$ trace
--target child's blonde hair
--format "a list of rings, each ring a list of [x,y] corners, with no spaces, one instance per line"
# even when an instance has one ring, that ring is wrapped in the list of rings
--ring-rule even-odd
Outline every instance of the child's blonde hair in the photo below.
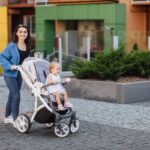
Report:
[[[49,67],[49,71],[50,73],[52,69],[60,65],[56,62],[52,62],[53,63],[50,63]]]

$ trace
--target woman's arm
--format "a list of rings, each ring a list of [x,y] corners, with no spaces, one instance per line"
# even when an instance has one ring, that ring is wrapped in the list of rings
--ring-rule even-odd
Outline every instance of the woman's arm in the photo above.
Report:
[[[11,69],[11,65],[12,65],[10,61],[8,60],[11,58],[10,53],[10,49],[8,45],[0,55],[0,65],[2,65],[2,67],[6,70],[10,70]]]

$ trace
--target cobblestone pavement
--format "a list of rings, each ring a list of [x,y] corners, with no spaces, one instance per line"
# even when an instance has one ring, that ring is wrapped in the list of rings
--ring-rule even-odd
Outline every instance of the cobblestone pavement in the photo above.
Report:
[[[16,131],[12,126],[3,124],[2,121],[4,114],[3,115],[8,92],[4,83],[2,79],[0,79],[0,142],[0,150],[21,150],[25,149],[30,150],[71,150],[69,149],[76,150],[150,150],[150,101],[142,103],[137,103],[125,105],[95,101],[79,99],[71,98],[71,100],[75,107],[79,118],[81,120],[81,124],[80,129],[77,133],[69,135],[67,138],[59,138],[54,135],[53,130],[54,129],[50,130],[38,124],[33,124],[33,125],[29,134],[21,134]],[[23,84],[21,95],[21,106],[20,108],[21,112],[26,112],[31,111],[34,105],[34,100],[30,93],[30,90]]]
[[[150,134],[142,131],[127,129],[114,127],[106,125],[96,124],[98,123],[92,123],[85,121],[81,121],[81,125],[80,129],[77,133],[67,136],[69,137],[63,138],[59,138],[54,135],[53,130],[49,130],[45,128],[42,126],[37,125],[33,125],[33,126],[29,134],[24,134],[18,133],[15,129],[10,126],[1,124],[0,127],[1,131],[0,138],[0,150],[24,150],[22,149],[31,150],[149,150],[150,148]]]

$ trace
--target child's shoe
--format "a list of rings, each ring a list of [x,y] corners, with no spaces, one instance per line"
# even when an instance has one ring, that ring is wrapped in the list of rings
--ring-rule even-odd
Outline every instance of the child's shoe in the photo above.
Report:
[[[61,105],[58,105],[58,110],[64,110],[66,109],[62,106],[64,105],[59,104]]]
[[[73,106],[69,101],[65,103],[64,106],[70,108],[74,107]]]

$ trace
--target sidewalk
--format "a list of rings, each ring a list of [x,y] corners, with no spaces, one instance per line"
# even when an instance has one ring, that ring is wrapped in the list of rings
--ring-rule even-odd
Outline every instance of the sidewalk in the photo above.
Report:
[[[0,129],[1,133],[0,136],[0,140],[1,150],[21,150],[25,148],[28,150],[49,150],[47,149],[56,150],[93,150],[150,150],[150,101],[145,102],[141,103],[128,104],[118,104],[96,101],[92,100],[78,99],[72,98],[70,99],[76,109],[78,118],[80,119],[80,128],[78,132],[74,134],[70,134],[67,138],[59,138],[55,136],[53,129],[46,128],[41,124],[33,124],[29,134],[21,134],[14,128],[10,125],[5,125],[1,122],[3,121],[5,104],[7,100],[8,91],[1,77],[0,79]],[[34,97],[32,96],[30,91],[24,83],[21,92],[21,105],[20,107],[21,113],[25,113],[34,109]]]
[[[4,109],[1,105],[0,107],[0,122],[3,121],[4,111]]]
[[[119,104],[104,102],[91,100],[79,99],[72,98],[70,99],[75,107],[77,112],[77,116],[78,116],[80,120],[88,121],[93,123],[95,122],[96,123],[113,126],[114,127],[119,127],[123,128],[132,129],[150,132],[150,101],[145,102],[141,103],[127,104]],[[20,109],[21,113],[23,112],[27,112],[33,110],[34,106],[34,98],[31,94],[30,89],[24,84],[23,84],[21,92],[21,104]],[[0,81],[0,109],[0,120],[2,120],[3,116],[3,110],[4,110],[7,99],[8,92],[6,87],[5,86],[4,81],[3,83],[1,78]]]

